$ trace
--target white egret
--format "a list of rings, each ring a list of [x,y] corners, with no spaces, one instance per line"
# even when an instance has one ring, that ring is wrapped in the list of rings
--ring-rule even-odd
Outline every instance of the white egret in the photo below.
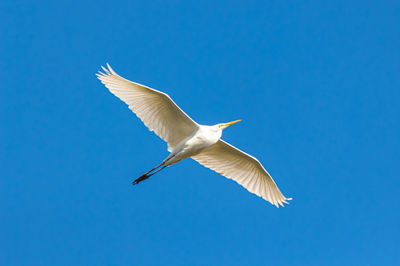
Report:
[[[251,192],[263,198],[278,207],[290,199],[283,196],[272,178],[257,159],[222,140],[222,130],[241,120],[209,126],[198,124],[179,108],[167,94],[130,81],[121,77],[107,64],[108,69],[103,67],[104,72],[99,71],[98,78],[113,94],[129,105],[130,109],[139,117],[148,128],[168,143],[169,156],[158,165],[134,180],[132,184],[137,184],[163,169],[189,157],[226,177],[234,180]]]

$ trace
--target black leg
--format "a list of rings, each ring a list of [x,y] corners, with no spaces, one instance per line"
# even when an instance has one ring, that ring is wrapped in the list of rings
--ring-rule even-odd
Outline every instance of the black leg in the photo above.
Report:
[[[134,185],[135,185],[145,180],[151,176],[149,175],[144,174],[144,175],[141,176],[136,179],[131,183]]]
[[[164,164],[162,163],[160,163],[160,164],[148,171],[142,175],[142,176],[146,175],[155,170]]]
[[[160,165],[159,165],[151,170],[142,175],[138,178],[133,181],[132,184],[135,185],[147,179],[151,176],[164,169],[165,168],[167,167],[164,165],[160,168],[158,170],[154,171],[156,169],[162,165],[161,163]],[[153,171],[155,172],[151,173],[149,172],[152,172]]]

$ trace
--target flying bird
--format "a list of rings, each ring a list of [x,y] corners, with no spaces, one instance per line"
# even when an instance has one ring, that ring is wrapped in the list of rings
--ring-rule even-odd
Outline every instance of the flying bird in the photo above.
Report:
[[[96,74],[100,80],[113,94],[130,106],[129,107],[151,131],[153,131],[167,143],[170,154],[158,165],[133,181],[134,185],[138,184],[163,169],[190,157],[202,165],[215,171],[230,179],[234,180],[251,192],[261,197],[277,207],[292,199],[284,197],[270,175],[256,158],[238,149],[221,139],[223,130],[241,120],[213,125],[200,125],[193,120],[182,110],[176,104],[167,94],[128,80],[120,76],[107,63],[107,68],[102,66],[103,71]]]

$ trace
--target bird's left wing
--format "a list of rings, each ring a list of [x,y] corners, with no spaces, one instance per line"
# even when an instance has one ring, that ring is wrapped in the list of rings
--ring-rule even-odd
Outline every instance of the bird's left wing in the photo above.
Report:
[[[129,105],[129,107],[143,122],[150,130],[155,132],[161,138],[168,143],[168,149],[170,150],[176,147],[180,142],[194,133],[200,126],[180,109],[167,94],[150,88],[140,84],[132,82],[119,76],[107,63],[108,69],[102,67],[105,72],[99,72],[97,75],[101,82],[116,96]]]
[[[261,197],[278,207],[284,203],[287,203],[288,198],[284,197],[280,191],[272,178],[257,159],[250,155],[238,149],[222,140],[220,140],[215,144],[208,147],[199,154],[192,157],[195,160],[206,167],[211,169],[221,174],[226,177],[234,180],[251,192]]]

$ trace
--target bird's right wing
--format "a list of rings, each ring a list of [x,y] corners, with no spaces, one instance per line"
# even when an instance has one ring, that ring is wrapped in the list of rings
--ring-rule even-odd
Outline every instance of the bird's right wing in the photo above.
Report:
[[[261,197],[278,207],[284,203],[287,203],[288,198],[284,197],[280,191],[272,178],[257,159],[246,153],[236,148],[222,140],[220,140],[215,144],[208,147],[199,154],[192,157],[195,160],[206,167],[211,169],[221,174],[226,177],[234,180],[251,192]]]
[[[143,122],[150,130],[155,132],[161,138],[168,143],[168,149],[170,150],[176,147],[181,141],[190,136],[199,128],[199,125],[180,109],[167,94],[130,81],[121,77],[107,64],[108,69],[103,67],[104,73],[99,71],[99,74],[96,74],[102,83],[116,96],[129,105],[129,107]]]

